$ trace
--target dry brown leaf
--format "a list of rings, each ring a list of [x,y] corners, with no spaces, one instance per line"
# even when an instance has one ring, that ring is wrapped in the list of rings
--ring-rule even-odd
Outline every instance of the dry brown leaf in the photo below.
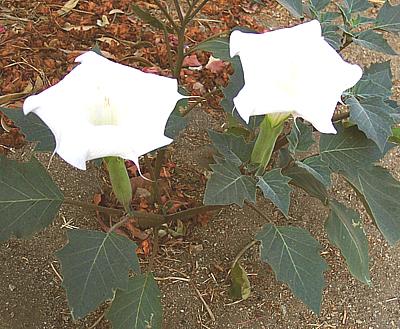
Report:
[[[1,106],[14,101],[20,99],[24,97],[32,92],[34,88],[31,82],[28,82],[28,84],[22,92],[13,93],[5,95],[0,96],[0,106]]]
[[[57,11],[57,14],[60,16],[65,15],[69,12],[76,7],[79,1],[80,0],[68,0],[61,9]]]
[[[75,31],[87,31],[91,29],[96,27],[96,25],[90,25],[76,26],[71,24],[67,22],[66,22],[64,26],[62,28],[63,30],[68,31],[74,30]]]

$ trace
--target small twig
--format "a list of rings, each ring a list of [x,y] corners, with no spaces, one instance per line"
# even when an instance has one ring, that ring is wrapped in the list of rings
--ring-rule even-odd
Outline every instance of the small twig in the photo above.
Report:
[[[198,296],[202,302],[206,309],[211,319],[215,322],[215,317],[211,309],[206,302],[202,296],[200,292],[194,284],[193,282],[192,285],[196,292]]]
[[[54,266],[52,262],[50,263],[51,267],[57,276],[62,283],[63,279],[61,275],[59,273]]]
[[[157,281],[160,281],[175,280],[179,281],[190,282],[191,280],[187,278],[171,276],[167,277],[157,277],[153,278]]]
[[[104,317],[105,315],[105,313],[104,313],[93,323],[94,324],[87,329],[94,329],[101,321]]]

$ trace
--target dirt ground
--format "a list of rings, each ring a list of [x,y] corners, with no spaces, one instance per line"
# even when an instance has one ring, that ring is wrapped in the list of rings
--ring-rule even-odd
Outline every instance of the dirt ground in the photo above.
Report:
[[[230,207],[220,212],[205,226],[192,226],[188,235],[181,239],[161,245],[156,261],[156,276],[162,292],[165,329],[231,329],[340,328],[381,329],[400,328],[400,246],[389,247],[366,214],[364,207],[350,187],[340,177],[334,176],[331,195],[362,214],[369,243],[372,286],[368,287],[352,278],[338,250],[329,243],[323,227],[327,214],[326,208],[316,199],[310,197],[299,188],[293,191],[289,219],[285,219],[271,203],[259,197],[258,205],[273,224],[289,224],[306,228],[318,239],[323,247],[321,253],[330,266],[325,274],[326,284],[320,317],[315,315],[293,296],[287,286],[276,281],[274,274],[269,266],[260,262],[258,246],[254,246],[245,253],[240,264],[249,272],[252,291],[250,298],[245,301],[235,302],[228,295],[229,282],[225,278],[232,261],[240,250],[251,240],[266,221],[249,208]],[[77,227],[99,229],[94,212],[64,205],[52,226],[26,240],[10,240],[0,245],[0,329],[49,329],[112,328],[106,320],[102,318],[106,305],[82,320],[73,322],[68,310],[65,293],[58,276],[59,264],[53,254],[66,243],[66,223]],[[191,123],[184,133],[171,145],[171,156],[179,171],[186,176],[187,183],[197,186],[200,192],[205,188],[198,178],[206,169],[201,165],[208,153],[205,127],[220,129],[221,122],[202,108],[197,108],[191,114]],[[74,169],[56,156],[50,164],[50,173],[67,197],[90,202],[103,184],[101,174],[93,165],[85,172]],[[377,60],[384,60],[383,56],[349,47],[345,56],[364,65]],[[383,164],[400,180],[400,148],[395,148],[385,157]],[[270,11],[256,18],[270,26],[278,26],[283,19],[288,24],[287,16]],[[400,93],[399,58],[392,58],[395,75],[394,91],[397,98]],[[50,155],[41,153],[38,158],[47,166]],[[400,52],[399,39],[391,38],[391,45]],[[0,1],[1,10],[10,8],[10,1]],[[15,1],[14,6],[23,8],[24,1]],[[144,267],[147,259],[141,259]]]

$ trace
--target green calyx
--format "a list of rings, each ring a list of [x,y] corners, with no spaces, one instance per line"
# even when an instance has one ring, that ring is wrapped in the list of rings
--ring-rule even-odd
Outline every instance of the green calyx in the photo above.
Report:
[[[113,191],[117,199],[123,206],[126,212],[129,213],[130,211],[130,205],[132,197],[132,189],[131,184],[123,158],[115,157],[105,157],[104,160],[106,164],[111,182]]]
[[[259,170],[262,171],[266,168],[271,158],[272,153],[274,149],[276,141],[278,137],[282,132],[285,120],[291,115],[287,113],[277,113],[275,114],[271,114],[265,115],[264,119],[260,125],[260,130],[258,136],[251,155],[251,162],[259,165]]]

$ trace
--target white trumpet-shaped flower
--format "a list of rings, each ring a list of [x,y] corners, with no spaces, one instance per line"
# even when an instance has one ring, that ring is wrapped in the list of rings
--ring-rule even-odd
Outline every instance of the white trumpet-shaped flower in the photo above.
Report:
[[[23,109],[25,114],[33,112],[39,116],[53,132],[56,142],[56,152],[67,162],[80,169],[86,169],[86,161],[107,156],[118,156],[125,159],[129,159],[138,164],[138,156],[170,143],[171,139],[163,135],[168,117],[173,110],[178,100],[183,97],[178,92],[177,80],[148,73],[120,64],[111,61],[90,50],[75,59],[80,64],[76,67],[58,83],[38,94],[29,97],[24,101]]]
[[[315,20],[297,26],[259,34],[245,33],[235,30],[230,37],[230,53],[231,57],[239,54],[243,69],[245,84],[243,88],[234,99],[235,106],[240,115],[248,122],[250,116],[269,113],[290,112],[295,116],[299,116],[312,123],[317,130],[324,133],[337,133],[331,121],[336,106],[343,92],[354,85],[362,77],[362,70],[359,66],[350,64],[344,61],[336,51],[326,42],[321,34],[321,27],[319,22]]]

